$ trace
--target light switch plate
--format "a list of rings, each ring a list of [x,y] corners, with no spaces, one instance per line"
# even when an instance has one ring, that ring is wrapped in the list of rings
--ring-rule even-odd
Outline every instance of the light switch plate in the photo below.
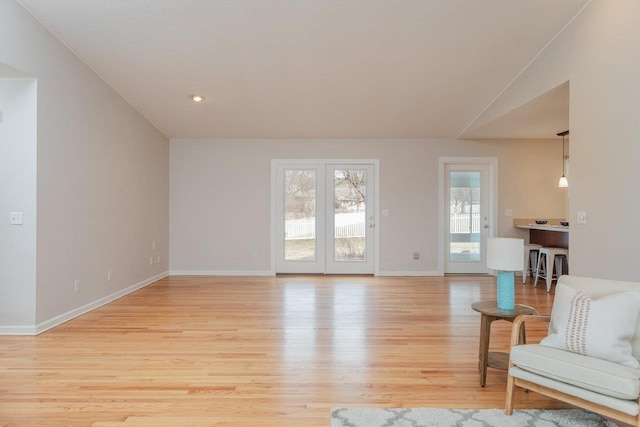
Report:
[[[505,209],[504,214],[505,216],[509,217],[513,216],[513,210],[511,209]]]
[[[587,213],[584,211],[577,211],[577,224],[586,224],[587,222]]]

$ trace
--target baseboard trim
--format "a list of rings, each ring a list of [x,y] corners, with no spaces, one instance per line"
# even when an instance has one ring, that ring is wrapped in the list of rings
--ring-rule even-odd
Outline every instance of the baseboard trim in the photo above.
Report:
[[[124,296],[140,289],[148,285],[168,276],[170,272],[166,271],[150,278],[144,280],[126,288],[72,310],[40,323],[35,326],[35,332],[30,335],[37,335],[59,325],[79,316],[116,300]]]
[[[36,335],[36,328],[33,326],[0,326],[0,335]]]
[[[423,276],[442,276],[442,274],[437,271],[380,271],[376,276],[406,276],[410,277]]]
[[[179,275],[188,276],[275,276],[276,274],[271,271],[234,271],[202,270],[171,270],[169,274],[172,276],[181,276]],[[405,276],[411,277],[420,276],[442,276],[441,272],[435,271],[380,271],[375,274],[377,276],[394,276],[398,277]]]
[[[213,270],[215,271],[205,270],[172,270],[169,274],[173,276],[176,275],[180,275],[191,276],[195,275],[202,276],[274,276],[275,274],[270,271],[221,271]]]

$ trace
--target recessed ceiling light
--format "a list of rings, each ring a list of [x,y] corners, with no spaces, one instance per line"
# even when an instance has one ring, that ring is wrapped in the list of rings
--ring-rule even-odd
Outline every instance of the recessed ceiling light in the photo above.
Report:
[[[191,99],[195,102],[203,102],[205,99],[206,98],[202,95],[196,94],[192,94],[191,96],[190,94],[190,99]]]

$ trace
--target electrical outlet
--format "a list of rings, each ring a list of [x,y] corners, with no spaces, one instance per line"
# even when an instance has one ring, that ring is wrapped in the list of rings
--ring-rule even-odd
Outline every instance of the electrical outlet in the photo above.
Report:
[[[23,212],[10,212],[10,224],[13,225],[22,225],[23,223]]]
[[[153,257],[150,257],[149,260],[149,264],[152,265],[153,265]]]
[[[156,243],[154,240],[152,243],[152,250],[155,250],[156,248]]]
[[[107,281],[111,281],[112,273],[112,272],[110,269],[107,273]]]
[[[81,292],[80,291],[80,287],[79,280],[76,279],[74,282],[74,291],[77,293]]]
[[[413,255],[413,260],[419,260],[420,256],[419,252],[414,252]]]
[[[157,256],[157,264],[160,264],[160,260],[161,260],[160,256]]]

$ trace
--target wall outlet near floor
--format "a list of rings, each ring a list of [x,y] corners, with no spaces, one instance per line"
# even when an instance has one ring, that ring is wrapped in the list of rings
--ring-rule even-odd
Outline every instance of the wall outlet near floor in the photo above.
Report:
[[[111,281],[112,273],[112,272],[110,269],[107,273],[107,281]]]
[[[74,282],[74,291],[77,293],[79,293],[80,289],[79,279],[78,281],[77,278]]]
[[[10,212],[10,224],[13,225],[22,225],[23,223],[23,212]]]
[[[149,259],[149,264],[152,265],[153,265],[153,259],[152,255]]]
[[[157,256],[157,264],[160,264],[160,260],[161,260],[160,256]]]
[[[413,260],[419,260],[420,256],[419,252],[414,252],[413,255]]]

